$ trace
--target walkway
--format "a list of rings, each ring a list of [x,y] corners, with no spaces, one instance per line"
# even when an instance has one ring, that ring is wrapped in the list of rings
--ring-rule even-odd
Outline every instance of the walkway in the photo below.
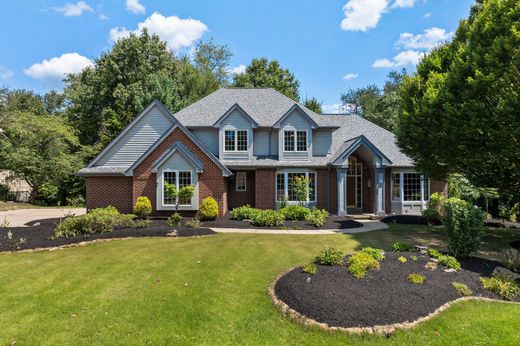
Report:
[[[0,212],[0,225],[6,220],[9,224],[10,227],[27,227],[27,223],[37,220],[53,218],[60,218],[70,214],[81,215],[86,213],[86,208],[36,208],[34,209],[22,209],[6,211]]]

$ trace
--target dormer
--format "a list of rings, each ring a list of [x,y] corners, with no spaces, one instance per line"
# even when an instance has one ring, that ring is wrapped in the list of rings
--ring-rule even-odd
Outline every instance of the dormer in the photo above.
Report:
[[[258,127],[258,123],[246,112],[237,104],[234,105],[212,125],[214,127],[219,129],[219,158],[222,160],[251,160],[253,153],[253,129]]]
[[[275,123],[273,127],[278,129],[279,159],[283,161],[302,161],[309,160],[312,156],[312,140],[313,129],[317,128],[318,124],[308,115],[304,112],[298,104],[295,104]]]

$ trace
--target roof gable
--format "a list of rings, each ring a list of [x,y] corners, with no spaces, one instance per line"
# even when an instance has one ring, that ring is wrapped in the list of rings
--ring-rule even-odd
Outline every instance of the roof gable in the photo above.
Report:
[[[235,103],[231,108],[222,115],[212,126],[217,128],[221,127],[221,125],[226,118],[228,117],[235,111],[239,112],[242,116],[250,122],[252,128],[256,128],[259,126],[257,122],[237,103]]]
[[[195,168],[197,173],[203,173],[203,163],[183,144],[179,141],[176,141],[153,163],[152,168],[152,173],[157,173],[159,167],[160,167],[166,162],[167,162],[170,157],[177,153],[181,156]]]
[[[362,134],[361,136],[350,139],[344,142],[344,143],[338,150],[334,155],[332,159],[332,164],[335,166],[342,166],[350,155],[355,151],[362,146],[364,146],[370,150],[377,158],[380,165],[390,165],[392,162],[374,145],[364,136]]]
[[[273,124],[274,129],[275,128],[280,128],[280,127],[284,121],[286,121],[289,117],[293,116],[294,112],[299,112],[297,113],[305,119],[306,119],[313,129],[318,127],[319,126],[314,119],[309,116],[298,104],[295,104],[277,121]]]

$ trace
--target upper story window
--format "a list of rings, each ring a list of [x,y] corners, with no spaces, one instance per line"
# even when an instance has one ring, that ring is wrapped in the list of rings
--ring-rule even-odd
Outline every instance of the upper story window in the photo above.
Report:
[[[244,152],[248,150],[248,130],[225,130],[224,137],[224,151],[230,151],[237,152],[235,151]]]
[[[287,152],[307,152],[307,131],[285,130],[284,133],[284,151]]]

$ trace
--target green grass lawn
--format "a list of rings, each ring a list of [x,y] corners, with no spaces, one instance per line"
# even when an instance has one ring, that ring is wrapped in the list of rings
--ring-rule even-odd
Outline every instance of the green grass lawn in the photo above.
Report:
[[[328,235],[324,236],[229,234],[197,238],[149,238],[122,240],[51,252],[0,254],[0,344],[10,344],[14,341],[19,345],[46,344],[198,344],[276,344],[365,344],[456,345],[460,344],[479,345],[520,344],[520,306],[502,303],[466,302],[452,308],[412,331],[399,332],[389,338],[378,336],[351,336],[306,328],[281,316],[268,297],[267,287],[280,272],[309,260],[324,246],[333,245],[345,251],[351,251],[363,245],[371,245],[389,248],[394,241],[443,242],[442,232],[428,227],[412,226],[393,226],[390,230],[354,235]],[[510,231],[501,231],[500,236],[486,238],[484,252],[491,253],[515,235]]]
[[[22,209],[29,209],[48,208],[72,208],[69,206],[38,206],[33,204],[27,203],[8,202],[0,201],[0,212],[3,211],[15,210]]]

